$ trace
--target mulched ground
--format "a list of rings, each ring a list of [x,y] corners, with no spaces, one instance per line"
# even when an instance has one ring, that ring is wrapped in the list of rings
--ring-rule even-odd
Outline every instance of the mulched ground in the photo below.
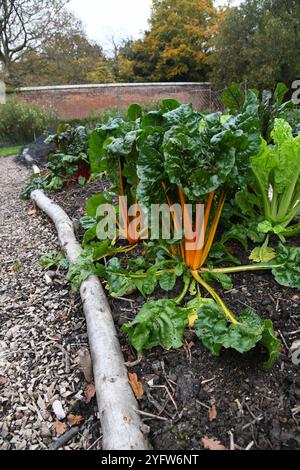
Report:
[[[262,369],[264,353],[259,347],[244,355],[225,350],[218,359],[214,357],[200,344],[193,332],[187,332],[185,346],[177,351],[166,352],[159,348],[146,353],[140,363],[130,371],[136,372],[144,387],[145,393],[139,404],[143,419],[150,428],[150,439],[155,449],[163,450],[180,449],[194,450],[203,449],[202,438],[207,437],[221,442],[226,448],[245,449],[300,449],[299,418],[300,387],[299,366],[293,364],[289,350],[293,342],[300,339],[300,291],[280,287],[268,272],[233,275],[234,289],[222,294],[228,306],[237,312],[249,306],[255,308],[263,318],[271,318],[283,342],[280,358],[271,371]],[[0,405],[0,449],[46,449],[56,437],[55,418],[51,408],[54,399],[60,400],[67,414],[72,413],[85,417],[81,431],[65,448],[70,449],[102,448],[95,399],[88,405],[84,396],[87,385],[79,362],[79,352],[88,346],[82,308],[78,298],[70,296],[64,276],[60,273],[54,277],[52,285],[47,285],[38,261],[39,256],[58,249],[56,233],[52,225],[44,215],[32,213],[32,204],[19,201],[17,194],[23,189],[27,171],[19,168],[9,159],[2,159],[0,188],[3,208],[0,223],[1,251],[1,280],[0,301],[2,308],[0,318],[0,374],[3,383],[0,387]],[[78,222],[84,211],[85,204],[89,196],[103,190],[105,183],[97,182],[85,187],[71,186],[50,196],[64,208],[76,225],[79,239],[82,234]],[[122,325],[133,318],[145,301],[139,294],[131,294],[127,300],[109,299],[124,354],[125,360],[133,361],[137,357],[120,330]],[[66,372],[65,350],[70,357],[70,372]],[[238,244],[231,246],[238,256],[243,256]],[[151,298],[166,297],[166,293],[158,291]]]
[[[80,424],[80,432],[63,449],[101,449],[101,433],[96,402],[95,398],[87,399],[88,384],[83,373],[89,372],[80,359],[81,355],[88,350],[88,345],[85,322],[79,296],[70,295],[65,276],[62,272],[48,272],[48,278],[39,263],[40,256],[59,250],[56,231],[49,219],[40,212],[34,211],[31,203],[21,201],[19,195],[23,189],[30,172],[19,166],[10,158],[0,158],[0,188],[1,200],[0,223],[0,412],[0,450],[47,450],[60,434],[71,427],[66,417],[58,424],[52,409],[54,400],[60,401],[66,416],[74,415],[78,419],[83,418]],[[89,387],[90,396],[93,392],[93,387]]]
[[[247,354],[243,355],[230,351],[224,351],[219,358],[213,357],[200,343],[193,332],[187,332],[185,346],[177,351],[166,352],[159,348],[145,353],[141,363],[131,370],[136,373],[143,384],[145,392],[140,402],[140,409],[145,423],[150,426],[150,439],[155,449],[164,450],[178,449],[183,450],[194,450],[203,449],[202,438],[207,437],[221,442],[226,448],[245,449],[300,449],[299,419],[300,415],[300,387],[299,366],[293,364],[290,353],[290,348],[293,342],[300,339],[300,291],[283,288],[275,282],[271,274],[265,272],[233,275],[234,289],[221,294],[232,311],[238,312],[247,307],[255,308],[263,318],[273,319],[275,329],[282,338],[282,348],[279,360],[271,370],[265,370],[261,365],[264,359],[264,353],[259,347]],[[130,361],[136,359],[135,353],[120,330],[123,323],[133,319],[145,300],[139,294],[131,294],[127,300],[109,298],[125,358]],[[105,183],[98,182],[85,187],[70,187],[59,193],[52,193],[51,197],[63,207],[71,218],[78,221],[83,214],[85,204],[89,196],[103,189]],[[232,244],[231,249],[247,263],[247,256],[243,255],[238,245]],[[150,299],[166,297],[166,293],[157,291]],[[300,238],[294,242],[300,244]]]

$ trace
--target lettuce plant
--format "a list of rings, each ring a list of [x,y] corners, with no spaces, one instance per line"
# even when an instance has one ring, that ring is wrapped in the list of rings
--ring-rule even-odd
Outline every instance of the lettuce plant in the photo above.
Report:
[[[272,133],[271,133],[274,145],[268,146],[266,141],[262,140],[260,151],[251,158],[251,169],[254,177],[252,183],[252,191],[244,190],[238,193],[236,200],[242,213],[250,218],[250,223],[256,220],[257,232],[264,234],[276,234],[284,243],[285,237],[289,237],[300,233],[300,223],[296,223],[296,217],[300,209],[300,136],[294,137],[290,126],[284,119],[276,119]]]

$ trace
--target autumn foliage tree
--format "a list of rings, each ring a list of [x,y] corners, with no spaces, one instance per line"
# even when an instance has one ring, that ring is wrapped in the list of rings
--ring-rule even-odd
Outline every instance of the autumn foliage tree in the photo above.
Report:
[[[153,0],[152,14],[149,25],[150,29],[145,34],[143,39],[135,41],[130,41],[124,44],[120,51],[119,62],[119,79],[127,81],[202,81],[206,79],[208,71],[208,64],[207,59],[211,51],[212,40],[218,30],[220,14],[214,6],[212,0]]]
[[[15,64],[13,70],[16,77],[19,77],[19,81],[23,86],[38,85],[82,84],[91,83],[102,83],[115,81],[111,71],[110,61],[107,59],[101,46],[90,41],[82,29],[78,27],[66,34],[64,31],[58,32],[48,41],[40,51],[28,51],[19,62]]]

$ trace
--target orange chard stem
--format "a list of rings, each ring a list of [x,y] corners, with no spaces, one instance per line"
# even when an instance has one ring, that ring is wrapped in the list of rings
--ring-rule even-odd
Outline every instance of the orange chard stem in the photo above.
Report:
[[[128,234],[128,230],[130,222],[129,220],[128,213],[124,204],[124,200],[122,198],[120,206],[121,214],[122,219],[125,224],[126,237],[127,237],[128,242],[132,245],[136,244],[136,240],[133,240]],[[121,160],[119,157],[119,167],[120,187],[120,193],[121,197],[125,197],[125,193],[123,180],[122,171]]]
[[[198,231],[200,231],[196,250],[193,262],[193,269],[196,270],[201,266],[201,262],[203,254],[203,247],[200,247],[205,237],[211,211],[213,201],[215,193],[213,190],[209,195],[205,210],[204,219],[202,222],[201,227],[199,227],[200,221],[197,221],[198,224],[196,229],[198,234]]]
[[[217,229],[225,202],[225,193],[226,192],[222,191],[218,205],[216,211],[210,230],[204,249],[200,267],[202,267],[206,261],[213,243]]]
[[[176,232],[180,230],[180,224],[177,215],[175,211],[171,211],[174,227],[174,231]],[[167,194],[167,190],[166,185],[164,181],[162,181],[162,186],[165,192],[166,197],[168,204],[170,208],[173,206],[173,203],[169,196]],[[185,252],[184,243],[182,243],[178,246],[180,247],[180,252],[183,259],[184,261],[185,259]]]
[[[184,193],[182,188],[178,186],[180,200],[182,209],[182,215],[184,223],[185,239],[185,260],[188,267],[191,267],[191,263],[193,258],[193,250],[188,250],[187,247],[188,241],[191,242],[193,241],[193,226],[192,221],[190,217],[190,214],[185,209],[185,205],[186,203]]]

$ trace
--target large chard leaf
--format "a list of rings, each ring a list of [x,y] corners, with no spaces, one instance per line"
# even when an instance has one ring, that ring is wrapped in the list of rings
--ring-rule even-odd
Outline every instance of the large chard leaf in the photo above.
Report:
[[[197,297],[187,303],[186,307],[179,307],[175,300],[167,300],[151,301],[145,304],[135,319],[130,323],[123,326],[123,331],[129,335],[130,342],[135,348],[139,352],[145,349],[150,349],[159,345],[168,350],[172,348],[176,349],[181,347],[183,343],[183,338],[184,330],[190,325],[192,327],[195,321],[198,317],[197,313],[200,307],[204,305],[214,305],[214,300],[206,298]]]
[[[198,200],[202,196],[216,190],[219,187],[224,184],[235,163],[235,149],[220,141],[213,143],[205,131],[195,137],[190,136],[187,127],[174,126],[165,134],[163,148],[165,160],[165,169],[171,182],[183,188],[186,195],[190,200]]]
[[[192,104],[184,104],[164,114],[163,116],[167,127],[180,126],[186,127],[191,134],[196,135],[198,132],[200,122],[203,116],[198,112],[194,110]]]
[[[282,264],[282,266],[273,268],[272,273],[279,284],[286,287],[300,288],[300,247],[290,247],[279,244],[277,251],[277,256],[273,263],[273,264],[278,265]]]
[[[180,348],[183,343],[183,334],[185,329],[188,325],[187,311],[177,306],[175,302],[171,300],[161,300],[157,301],[152,301],[145,304],[135,319],[130,323],[123,326],[123,331],[128,334],[131,343],[139,353],[144,349],[150,349],[156,346],[161,346],[167,350]]]
[[[104,145],[108,138],[114,136],[118,134],[124,122],[120,117],[115,119],[109,119],[107,123],[96,127],[96,129],[91,133],[89,143],[89,159],[92,173],[98,174],[106,171],[107,167],[107,153],[105,145]]]
[[[237,83],[233,83],[231,86],[224,90],[222,94],[222,101],[225,106],[232,112],[240,112],[243,106],[245,99],[245,95],[243,90],[242,89],[242,85]]]
[[[195,324],[196,332],[198,337],[209,350],[215,355],[219,355],[222,348],[232,348],[241,353],[247,352],[252,349],[260,342],[268,350],[269,356],[264,365],[270,368],[277,358],[280,346],[280,341],[276,338],[271,321],[269,320],[263,322],[257,314],[251,309],[246,310],[239,315],[238,320],[239,324],[232,324],[227,321],[221,309],[216,303],[212,305],[202,305],[198,312],[198,319]]]
[[[112,297],[121,297],[125,295],[133,292],[136,288],[134,281],[127,275],[127,271],[121,267],[121,263],[120,259],[116,258],[110,259],[106,269],[106,275],[108,283],[109,292]]]

